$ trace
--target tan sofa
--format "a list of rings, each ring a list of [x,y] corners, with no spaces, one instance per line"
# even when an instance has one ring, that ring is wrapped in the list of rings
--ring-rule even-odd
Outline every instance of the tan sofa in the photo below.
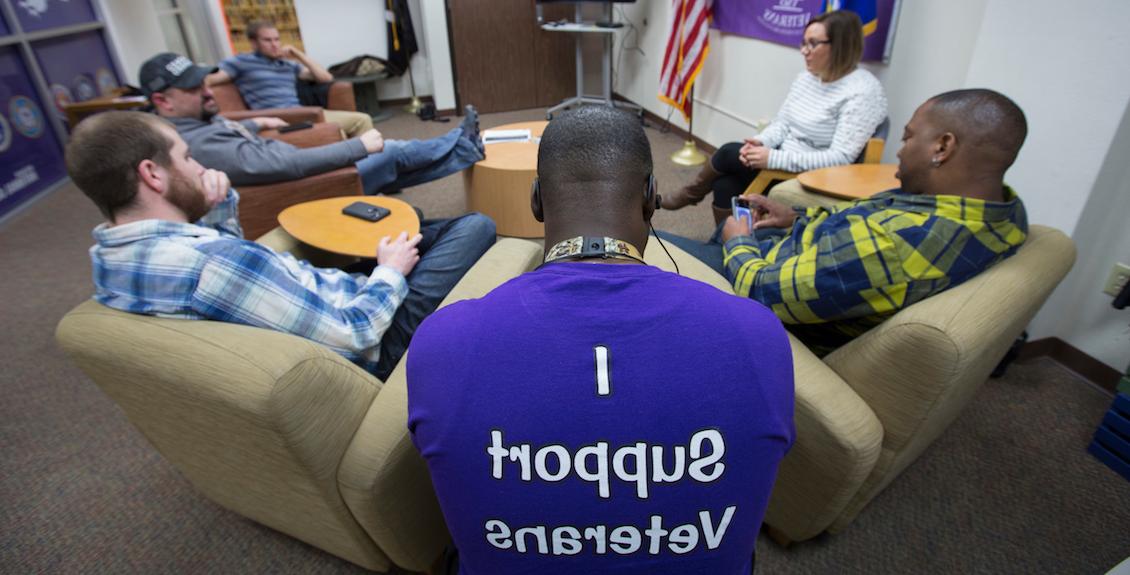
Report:
[[[56,338],[73,361],[112,398],[158,451],[206,496],[226,508],[362,566],[386,572],[392,563],[411,571],[427,571],[449,540],[425,466],[408,438],[403,360],[384,384],[329,349],[296,336],[244,326],[214,322],[165,319],[128,314],[88,301],[68,313],[59,324]],[[490,249],[459,283],[443,303],[478,296],[540,262],[541,249],[532,242],[504,238]],[[290,247],[286,234],[272,232],[263,241],[277,247]]]

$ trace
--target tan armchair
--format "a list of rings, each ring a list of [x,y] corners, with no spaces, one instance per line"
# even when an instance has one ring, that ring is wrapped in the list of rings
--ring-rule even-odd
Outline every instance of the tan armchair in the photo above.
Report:
[[[795,422],[798,439],[782,462],[765,518],[771,534],[781,544],[809,539],[825,531],[836,533],[846,528],[869,502],[905,469],[952,423],[1072,265],[1075,257],[1074,243],[1060,231],[1042,226],[1031,226],[1029,237],[1018,253],[965,283],[903,309],[883,323],[821,359],[792,337],[796,388]],[[683,274],[730,291],[725,279],[681,250],[673,249]],[[644,257],[648,262],[673,271],[662,250],[649,249]],[[816,195],[799,190],[792,198],[801,200]],[[778,199],[776,187],[770,196]]]
[[[227,323],[157,318],[124,313],[88,300],[67,314],[58,325],[56,338],[72,360],[114,400],[153,446],[208,498],[237,513],[369,569],[388,571],[392,563],[410,571],[427,571],[449,540],[425,465],[411,443],[406,425],[405,361],[401,361],[385,384],[323,346],[289,334]],[[477,297],[540,262],[541,249],[535,243],[505,238],[490,249],[442,303]],[[274,245],[290,245],[284,233],[270,234]]]
[[[253,186],[239,186],[240,200],[240,221],[245,237],[249,239],[257,239],[278,225],[277,217],[280,212],[291,205],[312,200],[342,196],[364,194],[361,179],[355,167],[350,166],[296,180]],[[259,133],[262,137],[280,139],[298,147],[313,147],[339,141],[344,137],[336,124],[320,123],[308,129],[280,134],[277,130],[265,130]]]

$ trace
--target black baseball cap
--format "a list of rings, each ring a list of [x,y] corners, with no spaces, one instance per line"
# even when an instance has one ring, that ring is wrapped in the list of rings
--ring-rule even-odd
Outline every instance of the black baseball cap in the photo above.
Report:
[[[160,92],[172,87],[184,89],[190,89],[201,85],[207,75],[217,71],[217,67],[198,66],[184,56],[169,52],[156,55],[142,64],[139,74],[139,81],[144,94],[148,96],[155,92]]]

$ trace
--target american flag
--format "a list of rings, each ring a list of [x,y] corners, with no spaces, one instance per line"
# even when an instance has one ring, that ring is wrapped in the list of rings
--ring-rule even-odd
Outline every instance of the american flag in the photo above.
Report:
[[[689,94],[695,80],[709,51],[708,30],[711,13],[711,0],[671,0],[672,7],[669,32],[659,85],[659,99],[681,111],[687,120],[691,117],[692,103]]]

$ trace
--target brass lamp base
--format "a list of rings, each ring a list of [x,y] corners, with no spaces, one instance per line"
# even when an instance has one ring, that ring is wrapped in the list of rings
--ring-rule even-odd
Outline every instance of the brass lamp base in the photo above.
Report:
[[[675,164],[685,166],[695,166],[703,164],[706,160],[706,156],[696,148],[693,140],[689,140],[684,143],[683,148],[671,155],[671,161]]]
[[[421,100],[417,97],[413,96],[409,104],[405,106],[404,110],[408,113],[415,114],[422,108],[423,104]]]

